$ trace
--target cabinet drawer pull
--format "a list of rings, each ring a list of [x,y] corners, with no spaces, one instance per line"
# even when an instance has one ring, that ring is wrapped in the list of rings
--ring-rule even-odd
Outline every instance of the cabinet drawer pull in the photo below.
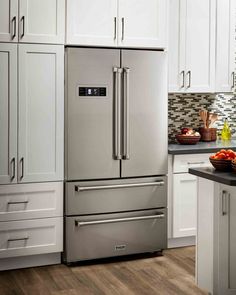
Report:
[[[203,161],[199,162],[187,162],[188,165],[192,165],[201,164],[205,164],[205,162]]]
[[[188,79],[188,84],[187,88],[190,88],[191,86],[192,75],[190,69],[187,73]]]
[[[21,165],[21,174],[20,179],[22,180],[24,177],[24,157],[22,157],[20,161]]]
[[[123,42],[125,37],[124,35],[125,25],[125,20],[123,16],[122,19],[122,38],[121,38]]]
[[[27,204],[30,202],[27,200],[25,201],[10,201],[7,203],[8,205],[17,204]]]
[[[235,72],[232,72],[232,83],[231,88],[234,89],[235,87]]]
[[[21,20],[22,24],[22,31],[21,38],[23,38],[25,34],[25,16],[22,16]]]
[[[75,191],[79,192],[84,191],[102,190],[111,189],[119,189],[128,188],[141,187],[158,186],[164,186],[164,181],[156,181],[158,182],[142,183],[134,183],[118,185],[113,185],[95,186],[85,187],[79,186],[75,186]]]
[[[114,40],[116,40],[117,36],[117,17],[114,17]]]
[[[15,156],[11,161],[11,174],[12,172],[11,177],[11,181],[13,181],[15,177],[15,168],[16,170],[15,163]]]
[[[223,190],[222,193],[222,216],[224,216],[228,214],[229,210],[229,203],[230,195],[227,191]]]
[[[165,218],[165,214],[161,212],[159,214],[155,215],[144,216],[134,217],[121,218],[113,219],[101,220],[87,221],[83,221],[75,220],[75,225],[78,226],[94,225],[101,224],[116,223],[120,222],[135,221],[146,220],[157,219],[161,219]]]
[[[16,36],[16,17],[15,15],[12,19],[12,41]]]
[[[11,238],[7,240],[8,242],[19,241],[27,241],[29,239],[28,235],[27,237],[17,238]]]
[[[182,86],[181,84],[180,88],[184,88],[185,86],[185,71],[183,71],[185,70],[181,71],[180,75],[182,76]]]

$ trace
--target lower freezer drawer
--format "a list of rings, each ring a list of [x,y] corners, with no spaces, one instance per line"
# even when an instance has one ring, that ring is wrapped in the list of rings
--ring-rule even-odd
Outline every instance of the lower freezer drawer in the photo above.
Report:
[[[84,216],[66,217],[65,256],[66,262],[80,261],[94,259],[132,254],[158,251],[167,247],[167,222],[166,209],[158,209],[154,210],[150,210],[125,213]]]

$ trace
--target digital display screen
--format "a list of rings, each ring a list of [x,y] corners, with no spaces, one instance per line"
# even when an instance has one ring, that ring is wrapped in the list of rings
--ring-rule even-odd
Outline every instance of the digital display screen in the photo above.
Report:
[[[79,87],[79,96],[86,97],[103,97],[107,95],[107,92],[106,87]]]

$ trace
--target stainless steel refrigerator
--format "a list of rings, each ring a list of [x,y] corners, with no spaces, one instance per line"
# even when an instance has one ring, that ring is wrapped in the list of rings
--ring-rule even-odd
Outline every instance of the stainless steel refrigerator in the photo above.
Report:
[[[67,47],[66,52],[66,66],[65,161],[65,248],[64,259],[68,262],[147,252],[153,252],[166,248],[167,242],[167,155],[168,145],[167,131],[168,109],[167,86],[167,54],[163,51],[159,51],[83,48]]]

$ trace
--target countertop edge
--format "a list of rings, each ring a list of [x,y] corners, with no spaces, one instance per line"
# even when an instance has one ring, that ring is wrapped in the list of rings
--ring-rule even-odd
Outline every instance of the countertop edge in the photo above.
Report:
[[[198,169],[190,168],[189,171],[189,173],[198,177],[204,178],[212,181],[227,185],[232,186],[236,186],[236,177],[235,180],[231,180],[223,177],[219,174],[220,175],[214,174],[216,175],[209,174],[205,172],[199,171]]]

